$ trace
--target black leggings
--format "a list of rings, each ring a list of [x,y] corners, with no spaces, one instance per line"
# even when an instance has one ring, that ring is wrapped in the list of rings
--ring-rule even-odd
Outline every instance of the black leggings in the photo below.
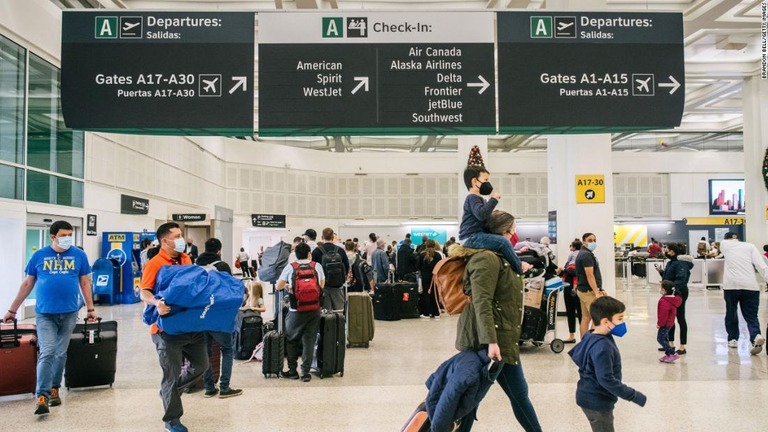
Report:
[[[576,325],[577,319],[580,324],[582,318],[580,301],[578,297],[571,293],[575,293],[572,287],[568,287],[563,290],[564,299],[569,332],[570,333],[576,333]]]
[[[685,307],[689,293],[688,289],[681,291],[680,296],[682,297],[682,301],[681,305],[677,309],[677,321],[679,325],[680,329],[680,345],[687,345],[687,324],[685,314]],[[669,331],[669,341],[674,343],[675,337],[675,325],[673,324]]]

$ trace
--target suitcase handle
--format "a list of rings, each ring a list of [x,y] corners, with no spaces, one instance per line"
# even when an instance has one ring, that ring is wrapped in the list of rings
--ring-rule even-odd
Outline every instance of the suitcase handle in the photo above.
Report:
[[[4,336],[0,332],[0,346],[5,348],[6,347],[19,347],[21,338],[19,332],[18,333],[17,318],[12,320],[13,329],[13,333]]]
[[[81,333],[84,337],[80,341],[85,344],[101,343],[101,335],[100,337],[101,329],[101,324],[102,318],[97,316],[96,321],[96,330],[93,330],[93,339],[91,342],[89,335],[89,331],[88,327],[89,323],[87,316],[83,319],[84,321],[84,325]]]

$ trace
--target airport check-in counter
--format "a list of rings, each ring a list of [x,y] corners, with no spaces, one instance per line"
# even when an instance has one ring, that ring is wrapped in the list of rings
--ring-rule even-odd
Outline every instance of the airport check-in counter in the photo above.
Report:
[[[690,287],[708,287],[713,286],[718,288],[722,286],[724,263],[724,259],[694,259],[688,283]],[[649,284],[660,284],[662,280],[661,276],[655,268],[657,264],[664,268],[668,263],[668,261],[650,259],[646,261],[647,271],[647,279]]]

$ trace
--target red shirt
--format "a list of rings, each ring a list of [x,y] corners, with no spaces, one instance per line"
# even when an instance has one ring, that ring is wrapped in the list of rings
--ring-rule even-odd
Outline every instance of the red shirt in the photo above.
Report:
[[[658,303],[657,310],[658,317],[657,320],[657,326],[669,328],[673,326],[675,322],[678,307],[682,304],[682,299],[680,296],[672,295],[665,295],[660,298]]]

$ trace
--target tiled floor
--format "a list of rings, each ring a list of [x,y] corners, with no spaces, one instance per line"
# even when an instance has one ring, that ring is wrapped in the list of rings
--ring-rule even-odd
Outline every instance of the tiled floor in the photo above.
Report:
[[[438,321],[416,319],[396,322],[376,322],[376,335],[370,349],[348,349],[344,376],[322,380],[315,378],[309,383],[263,378],[259,363],[235,365],[232,384],[245,390],[244,396],[228,399],[204,399],[200,392],[182,396],[186,411],[183,422],[194,431],[397,431],[426,393],[423,381],[445,359],[454,353],[456,318],[444,318]],[[768,355],[749,356],[747,339],[741,338],[739,349],[727,349],[722,320],[724,309],[721,291],[693,290],[688,302],[689,330],[688,354],[674,365],[660,364],[655,339],[656,290],[641,290],[616,295],[627,303],[629,333],[618,341],[622,354],[625,382],[649,396],[645,409],[621,400],[615,412],[617,431],[768,431]],[[121,431],[162,431],[162,405],[158,395],[160,375],[156,354],[145,327],[140,320],[141,305],[98,308],[103,317],[120,321],[117,381],[112,388],[62,392],[64,404],[45,417],[35,417],[32,397],[0,398],[0,430]],[[533,404],[545,431],[589,431],[585,418],[573,401],[578,371],[565,352],[557,355],[546,347],[522,349],[523,362]],[[481,405],[475,431],[520,430],[502,391],[495,385]],[[766,296],[762,296],[760,315],[764,326]],[[560,318],[560,330],[565,328],[565,318]]]

